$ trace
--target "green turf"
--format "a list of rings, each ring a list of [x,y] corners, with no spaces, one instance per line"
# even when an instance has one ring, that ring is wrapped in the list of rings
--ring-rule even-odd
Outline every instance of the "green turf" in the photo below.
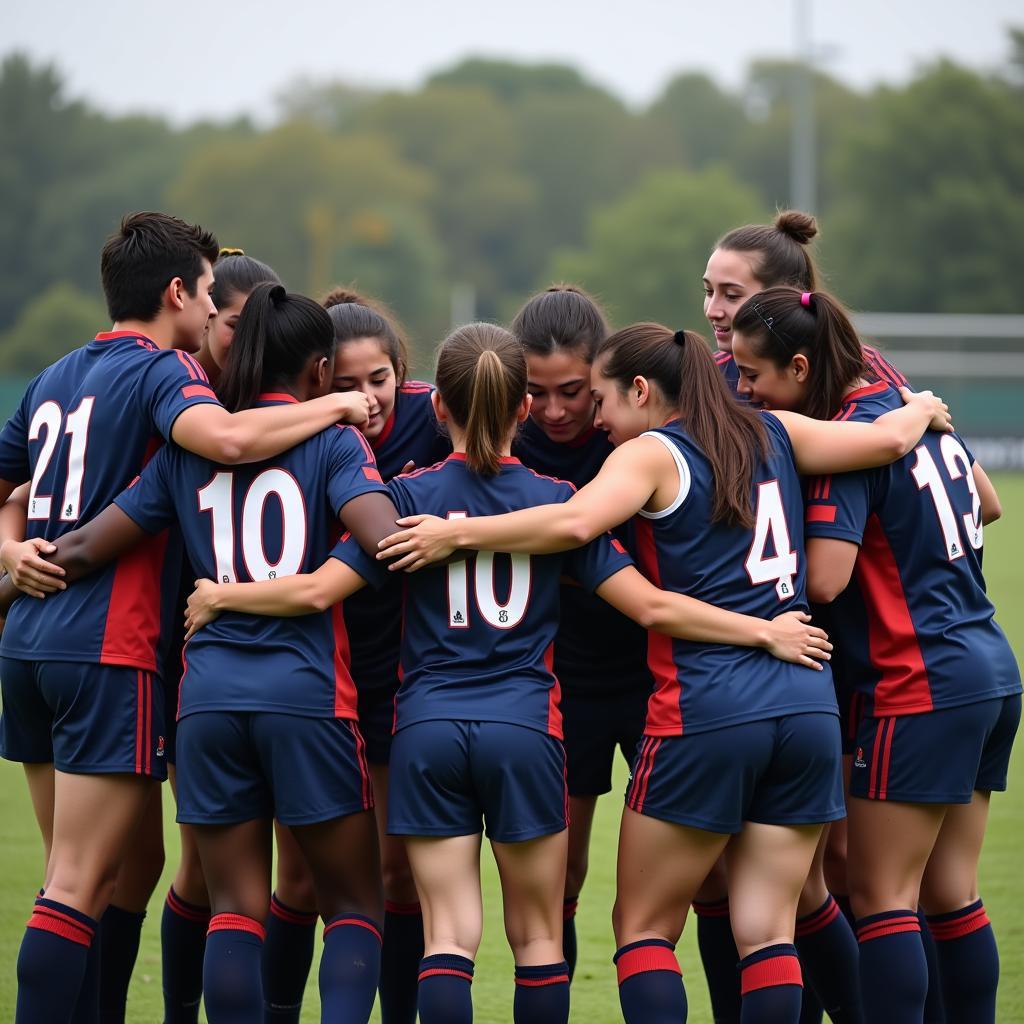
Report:
[[[1019,755],[1012,765],[1010,791],[994,798],[992,818],[982,868],[982,893],[999,938],[1002,962],[999,1022],[1024,1022],[1024,918],[1017,915],[1024,896],[1024,884],[1018,862],[1024,816],[1024,766]],[[577,916],[580,956],[572,994],[572,1020],[589,1024],[610,1024],[621,1020],[610,959],[614,949],[609,920],[613,897],[614,856],[624,768],[612,794],[600,801],[594,827],[590,872]],[[15,964],[25,919],[41,875],[41,850],[19,766],[0,761],[0,821],[4,821],[0,881],[0,1020],[12,1020],[15,995]],[[996,479],[1005,507],[1005,520],[989,529],[986,539],[986,575],[1001,621],[1018,651],[1024,651],[1024,542],[1017,531],[1024,514],[1024,475]],[[511,1019],[512,961],[503,937],[496,874],[489,856],[485,858],[486,911],[484,940],[477,963],[474,997],[477,1024],[507,1024]],[[176,854],[176,834],[167,806],[168,868],[153,901],[130,994],[128,1020],[134,1024],[152,1024],[161,1020],[159,929],[161,901],[171,877]],[[688,926],[679,950],[690,1001],[690,1021],[710,1022],[708,1000],[694,944],[694,929]],[[307,994],[302,1021],[320,1020],[314,973]]]

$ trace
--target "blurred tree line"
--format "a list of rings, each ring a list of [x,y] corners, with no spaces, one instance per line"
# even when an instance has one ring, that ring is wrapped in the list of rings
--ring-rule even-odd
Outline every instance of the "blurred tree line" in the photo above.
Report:
[[[277,115],[267,128],[244,119],[177,128],[154,116],[109,117],[66,95],[59,71],[13,53],[0,64],[0,370],[28,375],[87,338],[107,322],[98,285],[98,255],[104,239],[125,211],[162,208],[213,229],[223,244],[240,247],[273,265],[290,288],[318,296],[336,281],[350,283],[391,303],[411,330],[424,369],[430,349],[447,328],[453,286],[472,287],[479,317],[505,320],[529,293],[554,279],[573,279],[601,296],[617,324],[645,318],[702,329],[700,276],[710,247],[731,226],[770,218],[775,208],[788,205],[791,105],[794,65],[774,60],[754,63],[741,89],[726,91],[703,73],[680,73],[647,109],[634,110],[569,67],[470,59],[432,76],[417,92],[372,92],[337,82],[294,81],[277,99]],[[817,253],[834,288],[854,307],[882,310],[1007,313],[1024,311],[1018,271],[1024,263],[1024,31],[1011,31],[1007,67],[989,75],[940,60],[905,85],[857,92],[821,72],[815,74],[821,239]]]

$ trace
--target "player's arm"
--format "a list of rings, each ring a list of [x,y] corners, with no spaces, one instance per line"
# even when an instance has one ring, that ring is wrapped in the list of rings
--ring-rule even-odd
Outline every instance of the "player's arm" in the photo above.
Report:
[[[198,629],[216,619],[224,610],[266,616],[287,617],[300,616],[325,611],[365,586],[367,581],[348,565],[332,556],[314,572],[258,582],[219,584],[207,579],[197,580],[195,589],[188,599],[185,620],[188,640]]]
[[[851,541],[827,537],[811,537],[806,540],[807,594],[810,601],[817,604],[830,604],[846,589],[850,581],[859,552],[859,546]]]
[[[102,567],[129,550],[149,535],[116,505],[112,504],[87,524],[59,538],[54,542],[55,552],[49,556],[52,563],[63,570],[65,583],[71,583]],[[0,614],[5,615],[14,599],[21,594],[8,576],[0,584]]]
[[[981,517],[982,525],[986,526],[1002,517],[1002,507],[997,491],[989,477],[977,461],[972,466],[974,480],[981,505]]]
[[[901,387],[900,393],[905,403],[904,408],[886,413],[871,423],[824,421],[809,418],[793,412],[771,411],[785,428],[792,444],[796,466],[801,473],[811,475],[840,473],[890,464],[910,452],[929,428],[948,433],[952,428],[947,405],[929,391],[915,393]]]
[[[360,427],[368,421],[368,400],[362,392],[346,392],[327,395],[305,402],[278,405],[229,413],[225,408],[211,402],[191,406],[183,410],[174,421],[171,431],[172,440],[181,447],[220,464],[232,465],[258,461],[276,456],[338,422],[347,422]]]
[[[810,616],[801,612],[787,612],[770,621],[726,610],[688,596],[656,588],[633,567],[622,569],[604,581],[595,591],[600,597],[645,628],[684,640],[762,648],[782,660],[820,669],[822,660],[829,660],[832,647],[824,630],[810,624]]]
[[[675,463],[665,446],[653,438],[636,437],[617,448],[610,455],[595,478],[565,502],[538,506],[500,515],[444,520],[429,516],[406,516],[397,523],[408,528],[383,539],[379,558],[398,558],[388,569],[413,571],[446,558],[459,549],[542,554],[566,551],[581,546],[633,516],[649,502],[662,480],[671,479]]]
[[[30,484],[24,484],[15,489],[0,509],[0,562],[17,588],[28,595],[39,598],[65,588],[62,578],[65,571],[42,558],[56,550],[53,543],[42,538],[25,539]]]

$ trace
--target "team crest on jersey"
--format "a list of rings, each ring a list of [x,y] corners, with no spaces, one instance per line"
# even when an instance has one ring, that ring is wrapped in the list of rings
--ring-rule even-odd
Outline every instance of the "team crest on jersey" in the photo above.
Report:
[[[863,768],[868,767],[864,758],[864,752],[862,747],[858,747],[855,755],[854,766],[858,768]]]
[[[161,734],[158,738],[156,753],[156,757],[165,757],[165,739]]]

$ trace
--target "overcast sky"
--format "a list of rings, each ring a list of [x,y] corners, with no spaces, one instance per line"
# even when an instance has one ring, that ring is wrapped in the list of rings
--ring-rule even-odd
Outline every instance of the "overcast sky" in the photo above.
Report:
[[[978,68],[994,68],[1006,61],[1008,25],[1024,26],[1022,0],[633,0],[611,3],[606,0],[361,0],[181,0],[159,4],[149,0],[25,0],[5,6],[0,52],[21,49],[62,69],[71,96],[82,96],[108,111],[143,110],[162,113],[179,122],[246,112],[266,116],[278,89],[298,75],[378,86],[415,87],[429,74],[471,54],[535,61],[568,62],[630,102],[641,104],[654,97],[677,69],[703,69],[728,86],[738,84],[751,57],[794,55],[798,3],[813,11],[807,21],[825,69],[853,85],[905,81],[919,67],[944,55]]]

